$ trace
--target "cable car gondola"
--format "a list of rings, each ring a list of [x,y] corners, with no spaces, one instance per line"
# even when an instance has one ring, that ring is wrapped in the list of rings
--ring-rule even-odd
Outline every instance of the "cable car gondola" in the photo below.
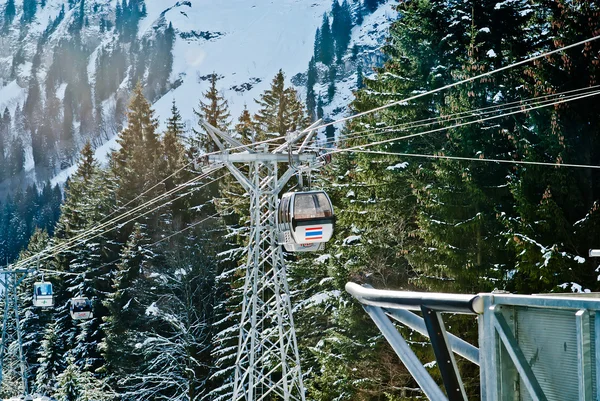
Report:
[[[44,282],[42,278],[42,282],[35,282],[33,286],[33,305],[36,307],[53,307],[54,305],[53,288],[51,282]]]
[[[325,191],[318,191],[295,192],[285,193],[281,199],[278,210],[277,219],[279,234],[279,242],[288,252],[302,252],[315,251],[324,249],[324,244],[330,240],[333,234],[335,217],[331,201]]]
[[[86,297],[77,297],[70,300],[70,312],[72,319],[77,320],[82,320],[89,319],[93,318],[92,302]]]

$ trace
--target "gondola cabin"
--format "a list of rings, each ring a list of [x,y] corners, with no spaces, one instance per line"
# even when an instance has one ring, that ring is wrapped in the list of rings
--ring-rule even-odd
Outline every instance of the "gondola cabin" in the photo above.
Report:
[[[35,282],[33,288],[33,305],[36,307],[53,307],[54,303],[53,288],[51,282]]]
[[[78,297],[70,299],[70,312],[72,319],[77,320],[82,320],[89,319],[93,318],[93,314],[92,303],[88,298],[84,297]]]
[[[279,242],[288,252],[306,252],[324,249],[324,244],[330,240],[333,234],[335,218],[332,203],[325,191],[309,191],[307,192],[290,192],[283,195],[279,204],[277,218],[279,234]]]

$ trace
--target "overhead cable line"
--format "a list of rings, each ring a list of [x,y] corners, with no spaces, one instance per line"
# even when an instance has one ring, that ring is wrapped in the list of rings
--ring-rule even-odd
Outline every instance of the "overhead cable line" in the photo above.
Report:
[[[230,173],[226,173],[221,176],[205,184],[179,196],[163,204],[161,204],[150,210],[136,216],[124,222],[118,224],[92,236],[80,241],[77,243],[73,243],[69,246],[59,250],[59,251],[39,257],[37,260],[44,260],[49,258],[55,255],[59,252],[64,252],[69,250],[79,245],[92,239],[96,238],[109,232],[117,228],[121,227],[138,219],[139,218],[144,216],[172,203],[173,202],[191,194],[197,190],[197,189],[205,187],[217,181],[225,176]],[[17,267],[27,264],[27,259],[18,262],[13,266]]]
[[[48,252],[54,253],[62,251],[63,248],[77,241],[81,242],[86,240],[86,236],[90,235],[97,231],[102,229],[107,226],[115,223],[163,199],[208,176],[217,169],[214,169],[194,178],[183,184],[177,186],[168,191],[153,198],[142,204],[119,215],[108,221],[86,229],[81,233],[44,251],[39,253]],[[36,257],[36,255],[34,255],[21,261],[25,262]]]
[[[112,216],[116,213],[121,209],[129,205],[158,186],[193,164],[195,164],[193,160],[182,167],[178,170],[167,177],[163,179],[150,188],[141,193],[133,199],[118,208],[109,215],[103,218],[99,223],[108,224],[112,222],[110,221],[103,223],[106,219]],[[268,144],[272,142],[278,141],[285,138],[285,136],[281,136],[277,137],[271,138],[270,139],[257,142],[248,146],[252,146],[262,144]],[[213,155],[222,154],[222,151],[215,151],[207,153],[201,155],[201,157],[205,157]],[[227,150],[229,151],[234,150],[241,149],[245,148],[245,146],[236,146]],[[197,177],[181,185],[189,185],[193,181],[200,179]],[[206,170],[200,178],[204,178],[207,174]],[[133,212],[131,210],[125,213],[130,214]],[[141,206],[137,206],[133,211],[138,208]],[[69,240],[74,240],[78,238],[73,238]],[[215,172],[213,170],[207,173]],[[213,167],[212,165],[209,167]]]
[[[132,211],[128,211],[123,215],[118,216],[109,221],[102,223],[100,226],[94,227],[73,238],[69,239],[68,242],[72,242],[80,240],[92,230],[97,230],[106,225],[111,224],[117,219],[117,220],[132,214]],[[159,185],[191,165],[195,162],[191,161],[174,173],[160,181],[152,187],[144,191],[132,200],[127,203],[130,204]],[[254,146],[262,144],[268,144],[285,139],[285,136],[279,136],[250,144],[246,146],[234,146],[227,151],[236,150],[247,148],[247,146]],[[18,262],[13,266],[20,266],[39,256],[40,254],[49,252],[54,254],[61,251],[61,248],[56,252],[54,248],[64,247],[64,243],[61,243],[53,248],[47,249]],[[222,154],[221,150],[202,154],[200,157]],[[140,209],[140,207],[145,207],[154,202],[155,198],[145,204],[134,208],[134,212]],[[118,209],[103,219],[103,220],[115,214],[120,209]],[[190,181],[194,181],[198,179],[197,177],[181,186],[189,185]],[[48,255],[43,257],[46,259],[51,255]],[[162,198],[168,194],[163,194]],[[209,172],[211,173],[215,171],[214,170]],[[203,178],[206,175],[202,175]]]
[[[124,222],[119,221],[165,198],[188,186],[196,181],[209,175],[220,168],[220,167],[195,178],[141,205],[128,212],[121,215],[101,225],[87,230],[83,233],[64,242],[15,263],[14,268],[26,265],[33,259],[40,260],[45,260],[57,254],[71,249],[80,244],[105,234],[117,228],[122,227],[133,221],[173,202],[191,194],[202,188],[207,186],[215,182],[224,177],[227,173],[200,186],[193,188],[188,192],[164,203],[157,206]],[[103,228],[114,224],[114,226],[106,229]],[[100,229],[105,229],[98,233]]]
[[[148,245],[144,245],[140,248],[145,249],[149,249],[154,246],[158,244],[168,240],[189,230],[211,219],[219,217],[222,213],[232,211],[235,206],[242,204],[241,202],[238,202],[220,212],[215,213],[189,225],[184,228],[173,233]],[[48,269],[42,268],[37,269],[46,273],[58,275],[64,275],[79,276],[88,272],[77,273],[69,272],[63,272],[55,270]],[[121,257],[94,268],[97,270],[114,264],[120,261]],[[217,179],[220,179],[229,173],[227,173],[222,176]]]
[[[368,110],[311,128],[311,130],[316,129],[316,130],[351,120],[369,114],[389,108],[429,95],[470,82],[508,70],[512,68],[526,64],[532,61],[540,59],[584,44],[590,42],[600,39],[600,35],[590,38],[550,51],[539,54],[509,65],[468,78],[434,89],[421,93]]]
[[[477,118],[492,113],[503,112],[514,109],[518,109],[524,106],[534,103],[539,104],[549,102],[553,102],[555,98],[562,98],[567,99],[578,96],[583,92],[593,92],[593,89],[600,89],[600,85],[597,85],[553,94],[545,95],[512,102],[494,105],[471,110],[444,115],[403,123],[379,127],[375,127],[359,131],[354,131],[349,135],[343,137],[344,140],[359,137],[368,137],[390,132],[394,129],[399,131],[455,121],[467,118]],[[327,143],[332,141],[330,140],[324,142]]]
[[[330,151],[326,154],[332,154],[351,151],[353,150],[380,145],[387,144],[398,141],[426,135],[429,134],[470,125],[487,121],[506,117],[520,113],[524,113],[541,108],[582,99],[594,96],[599,95],[600,91],[596,91],[589,93],[570,98],[562,98],[559,100],[526,108],[522,108],[519,110],[497,115],[481,118],[471,121],[464,122],[445,127],[438,128],[394,138],[367,143],[368,144],[358,145],[348,148],[331,149],[327,148],[322,148]],[[391,130],[387,132],[394,132],[398,130]]]
[[[141,193],[135,198],[131,200],[127,203],[125,205],[121,205],[110,214],[102,219],[100,222],[102,222],[116,213],[129,205],[134,202],[141,197],[165,182],[170,179],[174,177],[178,174],[194,164],[195,160],[192,160],[174,172],[170,175],[155,184],[155,185]],[[271,138],[267,140],[257,142],[250,145],[251,146],[262,144],[267,144],[272,145],[271,143],[285,138],[285,136],[278,136],[280,137]],[[204,153],[198,157],[204,157],[217,154],[221,154],[223,151],[214,151],[216,152]],[[245,146],[237,146],[228,150],[234,150],[243,149]]]
[[[396,152],[380,151],[356,149],[349,150],[347,151],[353,153],[359,153],[381,155],[423,158],[442,159],[465,161],[472,161],[494,163],[519,164],[524,165],[531,165],[542,166],[559,167],[582,168],[600,169],[600,165],[573,164],[567,163],[559,163],[541,162],[517,160],[497,159],[482,158],[439,155],[423,154],[419,154]],[[344,153],[346,150],[342,150]]]

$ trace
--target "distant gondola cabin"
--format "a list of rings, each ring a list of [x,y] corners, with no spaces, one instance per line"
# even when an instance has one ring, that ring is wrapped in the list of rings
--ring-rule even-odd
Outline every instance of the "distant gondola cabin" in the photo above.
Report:
[[[88,298],[84,297],[78,297],[76,298],[72,298],[70,302],[70,312],[72,319],[77,320],[82,320],[89,319],[93,318],[93,313],[92,302]]]
[[[53,288],[51,283],[47,282],[35,282],[33,288],[33,305],[36,307],[53,307],[54,303]]]

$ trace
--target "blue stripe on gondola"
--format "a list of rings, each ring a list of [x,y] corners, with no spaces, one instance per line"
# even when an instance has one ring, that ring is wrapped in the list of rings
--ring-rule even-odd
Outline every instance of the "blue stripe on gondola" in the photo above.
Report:
[[[310,232],[306,232],[305,234],[307,237],[312,236],[320,236],[322,235],[322,231],[314,231]]]

